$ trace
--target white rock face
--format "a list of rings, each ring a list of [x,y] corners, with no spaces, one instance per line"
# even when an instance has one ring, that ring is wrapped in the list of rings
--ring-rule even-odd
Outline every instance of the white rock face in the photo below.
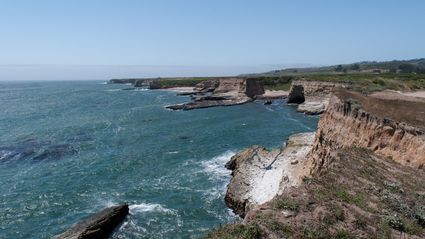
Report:
[[[299,105],[298,104],[297,110],[298,112],[302,112],[306,114],[315,115],[323,113],[326,109],[327,105],[328,102],[325,100],[321,100],[323,101],[307,101]]]
[[[234,156],[227,166],[233,170],[233,177],[228,186],[226,197],[226,203],[239,214],[243,216],[246,210],[253,206],[262,204],[271,200],[277,195],[281,194],[286,187],[298,185],[302,182],[302,177],[306,175],[309,171],[306,166],[305,157],[312,147],[315,132],[311,133],[303,133],[294,135],[289,138],[285,145],[278,149],[270,151],[258,146],[251,147]],[[292,162],[299,161],[296,163]]]

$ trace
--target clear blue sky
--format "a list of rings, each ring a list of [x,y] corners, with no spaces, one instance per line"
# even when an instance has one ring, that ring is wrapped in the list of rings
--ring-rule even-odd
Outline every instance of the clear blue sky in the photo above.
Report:
[[[425,57],[425,0],[345,0],[302,1],[266,0],[155,0],[149,1],[137,0],[70,0],[66,1],[54,0],[0,0],[0,65],[11,64],[135,65],[174,66],[274,66],[278,68],[283,65],[304,64],[322,65],[353,62],[367,60],[381,60],[404,59]]]

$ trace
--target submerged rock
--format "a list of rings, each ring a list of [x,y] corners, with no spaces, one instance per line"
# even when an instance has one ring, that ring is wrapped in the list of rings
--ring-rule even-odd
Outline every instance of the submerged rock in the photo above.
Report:
[[[272,100],[266,100],[264,103],[264,105],[271,105],[272,104]]]
[[[57,239],[97,239],[108,238],[117,226],[122,223],[126,216],[129,212],[129,208],[127,204],[123,205],[115,206],[107,208],[96,214],[76,224],[72,227],[63,233],[55,237]]]

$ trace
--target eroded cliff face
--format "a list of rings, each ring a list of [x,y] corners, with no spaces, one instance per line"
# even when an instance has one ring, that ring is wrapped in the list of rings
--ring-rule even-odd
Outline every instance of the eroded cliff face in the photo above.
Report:
[[[425,118],[425,103],[417,102],[412,102],[405,100],[392,100],[380,99],[351,92],[340,90],[332,96],[327,110],[319,122],[313,148],[308,157],[312,164],[312,173],[316,173],[326,169],[335,157],[335,152],[341,148],[356,147],[364,148],[372,150],[375,154],[389,158],[401,164],[417,168],[423,168],[425,161],[425,131],[422,122]]]
[[[344,84],[340,83],[322,81],[304,80],[297,80],[292,83],[292,85],[297,86],[302,86],[304,91],[304,95],[307,96],[325,96],[331,94],[334,89],[339,88],[343,88],[347,87]]]

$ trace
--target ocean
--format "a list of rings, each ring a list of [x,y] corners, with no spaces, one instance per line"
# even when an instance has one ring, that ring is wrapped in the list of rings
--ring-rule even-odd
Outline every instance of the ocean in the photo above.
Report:
[[[64,231],[80,220],[109,206],[125,203],[130,204],[130,214],[122,225],[113,233],[112,238],[200,238],[209,230],[224,224],[239,220],[224,203],[226,186],[230,179],[230,173],[223,165],[238,151],[255,144],[269,148],[278,147],[293,133],[315,131],[319,118],[297,113],[294,107],[286,105],[283,101],[276,101],[271,105],[255,102],[239,106],[210,108],[190,111],[173,111],[165,109],[166,105],[189,101],[188,96],[177,96],[176,92],[161,90],[126,90],[132,86],[105,84],[101,81],[29,82],[0,82],[0,238],[49,238]]]

